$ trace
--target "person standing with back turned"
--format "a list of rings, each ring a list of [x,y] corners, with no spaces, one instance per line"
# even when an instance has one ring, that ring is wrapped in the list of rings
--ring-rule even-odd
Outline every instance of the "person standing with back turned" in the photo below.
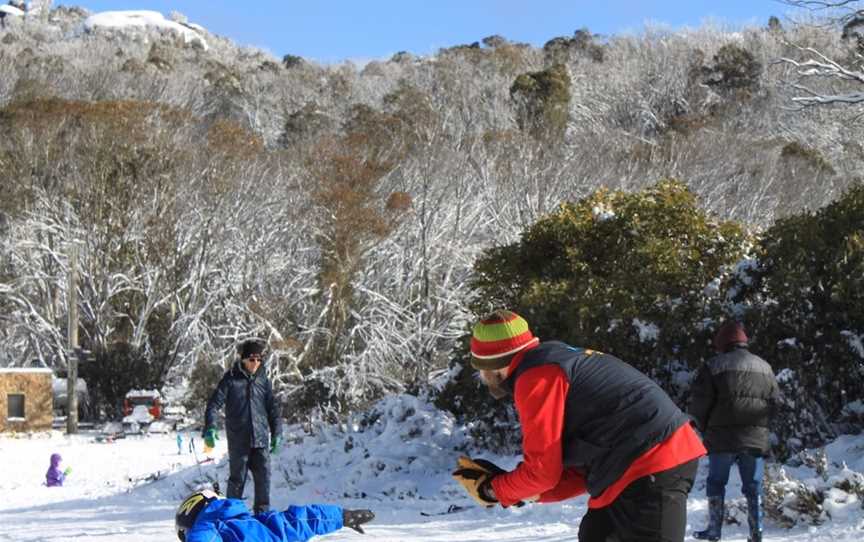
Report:
[[[714,339],[714,347],[718,355],[708,360],[699,370],[692,386],[689,412],[702,432],[709,455],[709,471],[706,488],[709,506],[709,521],[706,529],[694,532],[694,537],[701,540],[720,541],[724,514],[725,487],[733,464],[737,464],[748,509],[749,542],[762,542],[762,521],[761,500],[764,459],[769,450],[769,436],[768,423],[779,394],[779,389],[771,365],[748,350],[748,338],[742,325],[731,320],[721,326]]]
[[[254,483],[254,510],[256,514],[268,511],[270,507],[270,455],[277,452],[282,443],[281,426],[277,405],[270,382],[262,365],[263,342],[254,339],[244,341],[240,346],[240,359],[224,375],[209,400],[206,409],[203,436],[206,445],[213,448],[218,437],[215,421],[216,412],[225,407],[225,421],[228,444],[230,471],[227,490],[227,498],[242,499],[247,473],[252,472]]]

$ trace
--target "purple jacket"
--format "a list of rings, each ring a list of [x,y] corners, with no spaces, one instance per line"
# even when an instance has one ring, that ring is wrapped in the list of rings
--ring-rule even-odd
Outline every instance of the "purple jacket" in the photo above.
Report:
[[[46,474],[46,485],[49,487],[53,487],[62,486],[65,476],[59,468],[59,465],[62,460],[61,454],[55,453],[50,456],[50,466]]]

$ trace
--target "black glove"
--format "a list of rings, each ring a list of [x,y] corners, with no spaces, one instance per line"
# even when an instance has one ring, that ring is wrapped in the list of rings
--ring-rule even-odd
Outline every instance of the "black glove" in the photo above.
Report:
[[[373,520],[375,516],[371,510],[365,509],[357,509],[355,510],[343,509],[343,526],[350,528],[361,534],[366,534],[361,526],[361,525]]]

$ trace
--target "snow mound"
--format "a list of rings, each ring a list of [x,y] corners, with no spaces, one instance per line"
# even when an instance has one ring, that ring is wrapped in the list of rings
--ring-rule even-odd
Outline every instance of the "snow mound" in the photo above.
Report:
[[[371,411],[344,425],[320,427],[315,434],[288,436],[291,443],[283,449],[277,461],[285,481],[293,486],[309,484],[314,493],[330,496],[361,498],[372,496],[379,498],[431,498],[454,489],[449,473],[468,444],[466,428],[458,424],[453,417],[416,397],[405,395],[384,398]],[[342,481],[337,488],[333,488],[333,479]],[[338,489],[338,494],[327,494]]]
[[[147,407],[143,405],[136,405],[133,409],[130,415],[123,418],[123,423],[148,423],[153,420],[153,416],[149,412]]]
[[[111,11],[98,13],[90,16],[83,23],[85,31],[92,32],[101,30],[114,31],[124,31],[129,29],[138,30],[154,30],[171,33],[180,36],[186,44],[199,46],[206,50],[208,46],[203,36],[204,29],[198,25],[184,24],[166,19],[160,12],[142,10],[140,11]]]

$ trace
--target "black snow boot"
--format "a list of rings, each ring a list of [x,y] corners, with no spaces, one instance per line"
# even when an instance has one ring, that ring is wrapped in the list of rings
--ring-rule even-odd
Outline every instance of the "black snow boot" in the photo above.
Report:
[[[365,534],[365,533],[361,525],[367,523],[376,517],[371,510],[365,509],[354,509],[356,510],[343,509],[343,526],[350,528],[361,534]]]
[[[709,497],[708,500],[709,507],[708,512],[709,519],[708,526],[705,530],[693,532],[694,538],[701,540],[707,540],[713,542],[719,541],[721,537],[721,533],[724,516],[724,497]]]
[[[760,498],[758,495],[755,497],[747,497],[749,535],[748,542],[762,542],[762,515]]]

